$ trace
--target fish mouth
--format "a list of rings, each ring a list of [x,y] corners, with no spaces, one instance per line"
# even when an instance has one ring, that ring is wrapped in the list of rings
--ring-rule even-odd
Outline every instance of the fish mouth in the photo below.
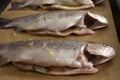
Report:
[[[84,23],[87,27],[88,28],[93,29],[93,30],[102,28],[107,27],[105,26],[109,23],[108,22],[106,18],[96,14],[93,14],[89,12],[87,12],[84,18]]]
[[[86,49],[85,47],[84,53],[87,58],[88,61],[93,63],[93,65],[96,65],[101,64],[108,61],[114,57],[115,56],[115,52],[113,48],[109,46],[105,45],[95,44],[87,44]],[[94,46],[94,47],[93,48],[93,46]]]

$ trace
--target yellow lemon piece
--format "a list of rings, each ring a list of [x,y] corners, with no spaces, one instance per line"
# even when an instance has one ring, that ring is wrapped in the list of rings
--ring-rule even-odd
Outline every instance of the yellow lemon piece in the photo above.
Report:
[[[45,48],[46,51],[49,56],[53,56],[54,55],[53,51],[48,48]]]
[[[28,43],[28,46],[32,47],[34,44],[35,43],[32,42]]]

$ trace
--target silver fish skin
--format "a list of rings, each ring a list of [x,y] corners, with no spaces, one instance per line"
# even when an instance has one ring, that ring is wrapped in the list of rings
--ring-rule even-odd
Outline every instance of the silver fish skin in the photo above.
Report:
[[[30,15],[28,16],[20,17],[9,20],[4,23],[4,25],[0,26],[0,28],[7,28],[11,27],[16,29],[18,31],[27,31],[34,34],[48,34],[62,36],[67,36],[71,34],[84,35],[88,34],[92,34],[95,33],[94,30],[106,27],[108,23],[107,19],[104,17],[100,15],[96,14],[86,11],[70,10],[62,10],[58,11],[52,11],[52,12],[50,11],[37,14]]]
[[[39,7],[43,9],[84,9],[94,7],[94,6],[103,2],[105,1],[103,0],[25,0],[22,2],[12,2],[12,7],[8,10],[13,10],[22,8],[28,6],[29,6],[33,9],[37,9],[35,8]]]
[[[96,65],[101,64],[106,62],[113,58],[115,56],[115,52],[113,48],[105,44],[95,43],[83,41],[77,41],[59,40],[25,40],[27,41],[22,41],[10,43],[0,44],[0,64],[1,66],[11,62],[16,66],[19,68],[24,69],[22,70],[34,71],[47,74],[56,75],[65,75],[82,74],[88,74],[95,73],[99,70],[94,67],[94,65]]]

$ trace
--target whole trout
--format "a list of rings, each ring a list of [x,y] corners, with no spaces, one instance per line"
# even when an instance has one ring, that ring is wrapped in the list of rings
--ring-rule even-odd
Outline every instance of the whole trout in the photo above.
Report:
[[[95,7],[95,5],[99,4],[105,1],[103,0],[25,0],[22,2],[12,2],[12,7],[9,9],[12,10],[19,9],[24,7],[29,6],[33,9],[41,8],[44,9],[85,9]]]
[[[29,40],[25,41],[22,41],[10,43],[0,44],[0,64],[1,66],[7,64],[8,62],[12,62],[12,64],[21,69],[25,70],[38,72],[47,74],[58,75],[65,75],[82,74],[86,74],[95,73],[99,70],[94,67],[94,66],[100,64],[104,63],[104,62],[108,61],[114,57],[115,53],[114,49],[111,47],[105,44],[96,43],[83,41],[77,41],[59,40]]]
[[[71,34],[82,35],[91,34],[95,33],[94,30],[106,27],[108,23],[107,19],[104,17],[100,15],[92,13],[87,11],[71,10],[61,10],[59,11],[52,11],[52,12],[50,11],[37,14],[30,15],[16,18],[8,20],[0,20],[0,28],[9,28],[11,27],[15,29],[13,30],[20,31],[26,31],[33,34],[48,34],[62,36],[67,36]]]

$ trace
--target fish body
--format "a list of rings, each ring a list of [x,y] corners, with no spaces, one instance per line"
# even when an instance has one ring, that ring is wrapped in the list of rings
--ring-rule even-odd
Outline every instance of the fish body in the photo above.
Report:
[[[25,0],[22,2],[12,2],[12,7],[9,9],[12,10],[19,9],[27,6],[31,6],[32,9],[36,9],[37,7],[41,7],[43,9],[84,9],[93,7],[98,4],[103,2],[105,0]]]
[[[95,73],[99,70],[94,67],[94,65],[96,65],[101,64],[105,62],[110,60],[115,54],[115,52],[113,48],[105,44],[95,43],[88,42],[82,41],[77,41],[59,40],[26,40],[28,41],[23,41],[10,43],[0,44],[0,64],[1,66],[7,64],[8,62],[12,62],[13,64],[19,68],[26,70],[39,72],[47,74],[58,75],[64,75],[81,74]]]
[[[0,26],[2,28],[7,28],[11,27],[14,28],[19,31],[27,31],[34,34],[49,34],[61,36],[67,36],[71,34],[83,35],[88,34],[93,34],[94,32],[93,30],[106,27],[108,23],[107,19],[100,15],[91,13],[86,11],[70,10],[63,10],[59,11],[52,11],[52,12],[50,11],[37,14],[35,14],[27,16],[15,18],[7,21],[5,22],[4,20],[4,25]]]

